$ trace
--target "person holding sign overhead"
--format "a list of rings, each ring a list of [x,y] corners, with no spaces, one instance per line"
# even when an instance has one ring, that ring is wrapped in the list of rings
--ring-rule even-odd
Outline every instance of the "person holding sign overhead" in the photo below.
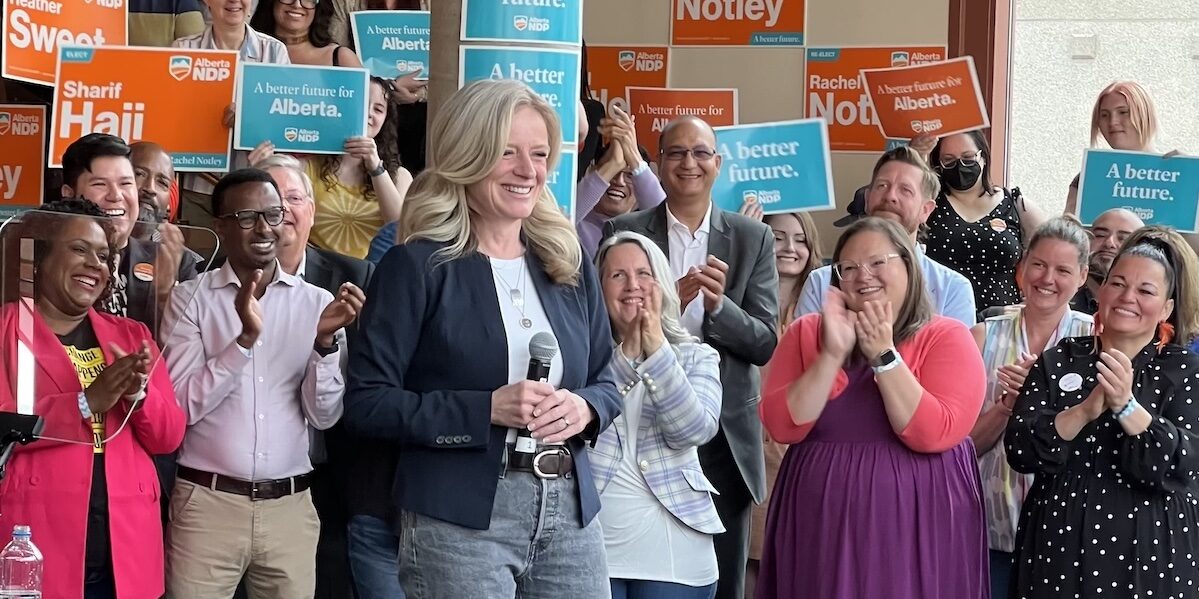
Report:
[[[980,312],[990,307],[1012,305],[1020,303],[1020,293],[1015,276],[1016,268],[1024,252],[1025,240],[1031,237],[1042,219],[1035,208],[1029,208],[1017,189],[1012,191],[991,184],[990,150],[983,132],[976,130],[942,137],[931,151],[929,162],[940,176],[941,189],[936,199],[936,206],[928,218],[925,251],[930,258],[959,272],[969,280],[973,288],[976,309]]]
[[[720,576],[716,598],[742,597],[749,542],[751,507],[765,496],[765,468],[762,447],[762,427],[754,408],[760,391],[758,368],[769,360],[777,343],[776,330],[778,284],[771,231],[766,225],[716,206],[711,193],[722,164],[713,129],[698,117],[682,117],[669,122],[660,138],[660,178],[668,198],[657,208],[612,219],[603,226],[605,239],[624,229],[644,235],[666,250],[682,303],[681,325],[692,335],[719,350],[723,399],[719,431],[714,439],[698,449],[703,470],[718,492],[713,501],[727,531],[714,537]]]

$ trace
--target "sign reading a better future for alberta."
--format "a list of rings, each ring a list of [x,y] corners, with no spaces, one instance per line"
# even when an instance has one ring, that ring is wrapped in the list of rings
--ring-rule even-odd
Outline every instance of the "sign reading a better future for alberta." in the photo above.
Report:
[[[722,158],[720,173],[712,189],[712,196],[722,209],[737,212],[746,201],[757,202],[766,214],[835,208],[827,125],[822,118],[790,121],[716,127],[717,149]]]
[[[583,16],[582,7],[583,0],[463,0],[461,41],[545,43],[562,44],[577,46],[581,44]]]
[[[418,71],[423,71],[423,77],[427,77],[429,61],[430,41],[430,13],[426,11],[398,11],[363,11],[351,13],[351,18],[355,47],[360,60],[373,76],[392,79]]]
[[[251,150],[264,141],[272,141],[277,152],[290,152],[336,154],[342,153],[346,138],[366,135],[369,73],[366,69],[296,65],[275,65],[252,63],[239,63],[239,70],[234,139],[236,149]]]
[[[514,79],[522,81],[543,97],[558,114],[562,124],[563,143],[573,145],[577,140],[577,110],[580,85],[580,57],[578,51],[494,46],[461,46],[460,51],[459,88],[473,81],[485,79]]]
[[[1184,156],[1165,158],[1158,154],[1095,149],[1085,152],[1078,193],[1080,221],[1090,225],[1101,213],[1114,208],[1125,208],[1136,214],[1147,224],[1167,225],[1184,232],[1199,232],[1199,158]]]

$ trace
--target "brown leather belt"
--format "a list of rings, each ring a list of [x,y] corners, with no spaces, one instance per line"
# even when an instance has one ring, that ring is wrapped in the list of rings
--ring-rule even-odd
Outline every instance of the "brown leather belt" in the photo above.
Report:
[[[177,472],[178,477],[193,483],[218,491],[250,497],[251,501],[276,499],[304,491],[311,486],[312,474],[308,473],[284,479],[255,481],[246,481],[222,475],[194,469],[184,466],[179,466]]]
[[[507,468],[512,471],[523,472],[529,472],[542,479],[555,479],[564,477],[569,478],[573,471],[573,457],[565,446],[552,446],[541,448],[536,452],[530,453],[516,451],[514,446],[509,446]]]

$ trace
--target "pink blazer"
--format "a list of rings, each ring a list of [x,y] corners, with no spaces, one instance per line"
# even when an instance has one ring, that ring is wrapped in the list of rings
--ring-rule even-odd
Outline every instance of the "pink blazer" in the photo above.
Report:
[[[160,363],[152,371],[144,403],[131,417],[126,428],[107,444],[105,455],[109,508],[109,526],[116,594],[123,599],[157,599],[164,594],[164,557],[159,484],[151,455],[173,452],[182,441],[186,424],[174,395],[165,364]],[[43,595],[46,599],[78,599],[82,598],[88,505],[94,460],[92,446],[41,440],[15,449],[0,487],[0,535],[6,539],[14,524],[31,525],[33,540],[44,556]],[[61,344],[29,301],[24,300],[0,306],[0,357],[0,411],[16,411],[17,339],[21,339],[34,355],[35,411],[46,420],[44,435],[90,442],[90,423],[78,410],[78,393],[82,390],[76,371]],[[128,352],[140,347],[143,340],[149,341],[155,361],[160,354],[147,328],[139,322],[90,310],[88,316],[105,354],[106,364],[111,364],[110,343]],[[128,405],[123,400],[106,414],[109,436],[128,414]]]

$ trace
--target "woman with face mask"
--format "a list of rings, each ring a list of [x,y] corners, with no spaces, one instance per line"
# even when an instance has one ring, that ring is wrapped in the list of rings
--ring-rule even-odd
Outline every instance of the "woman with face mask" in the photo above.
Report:
[[[926,256],[959,272],[969,280],[974,290],[976,308],[980,313],[988,308],[1022,303],[1015,275],[1026,241],[1043,221],[1040,214],[1026,203],[1017,190],[1011,191],[991,184],[989,163],[989,147],[983,133],[977,130],[948,136],[940,139],[930,153],[930,162],[941,178],[943,188],[927,221]]]

